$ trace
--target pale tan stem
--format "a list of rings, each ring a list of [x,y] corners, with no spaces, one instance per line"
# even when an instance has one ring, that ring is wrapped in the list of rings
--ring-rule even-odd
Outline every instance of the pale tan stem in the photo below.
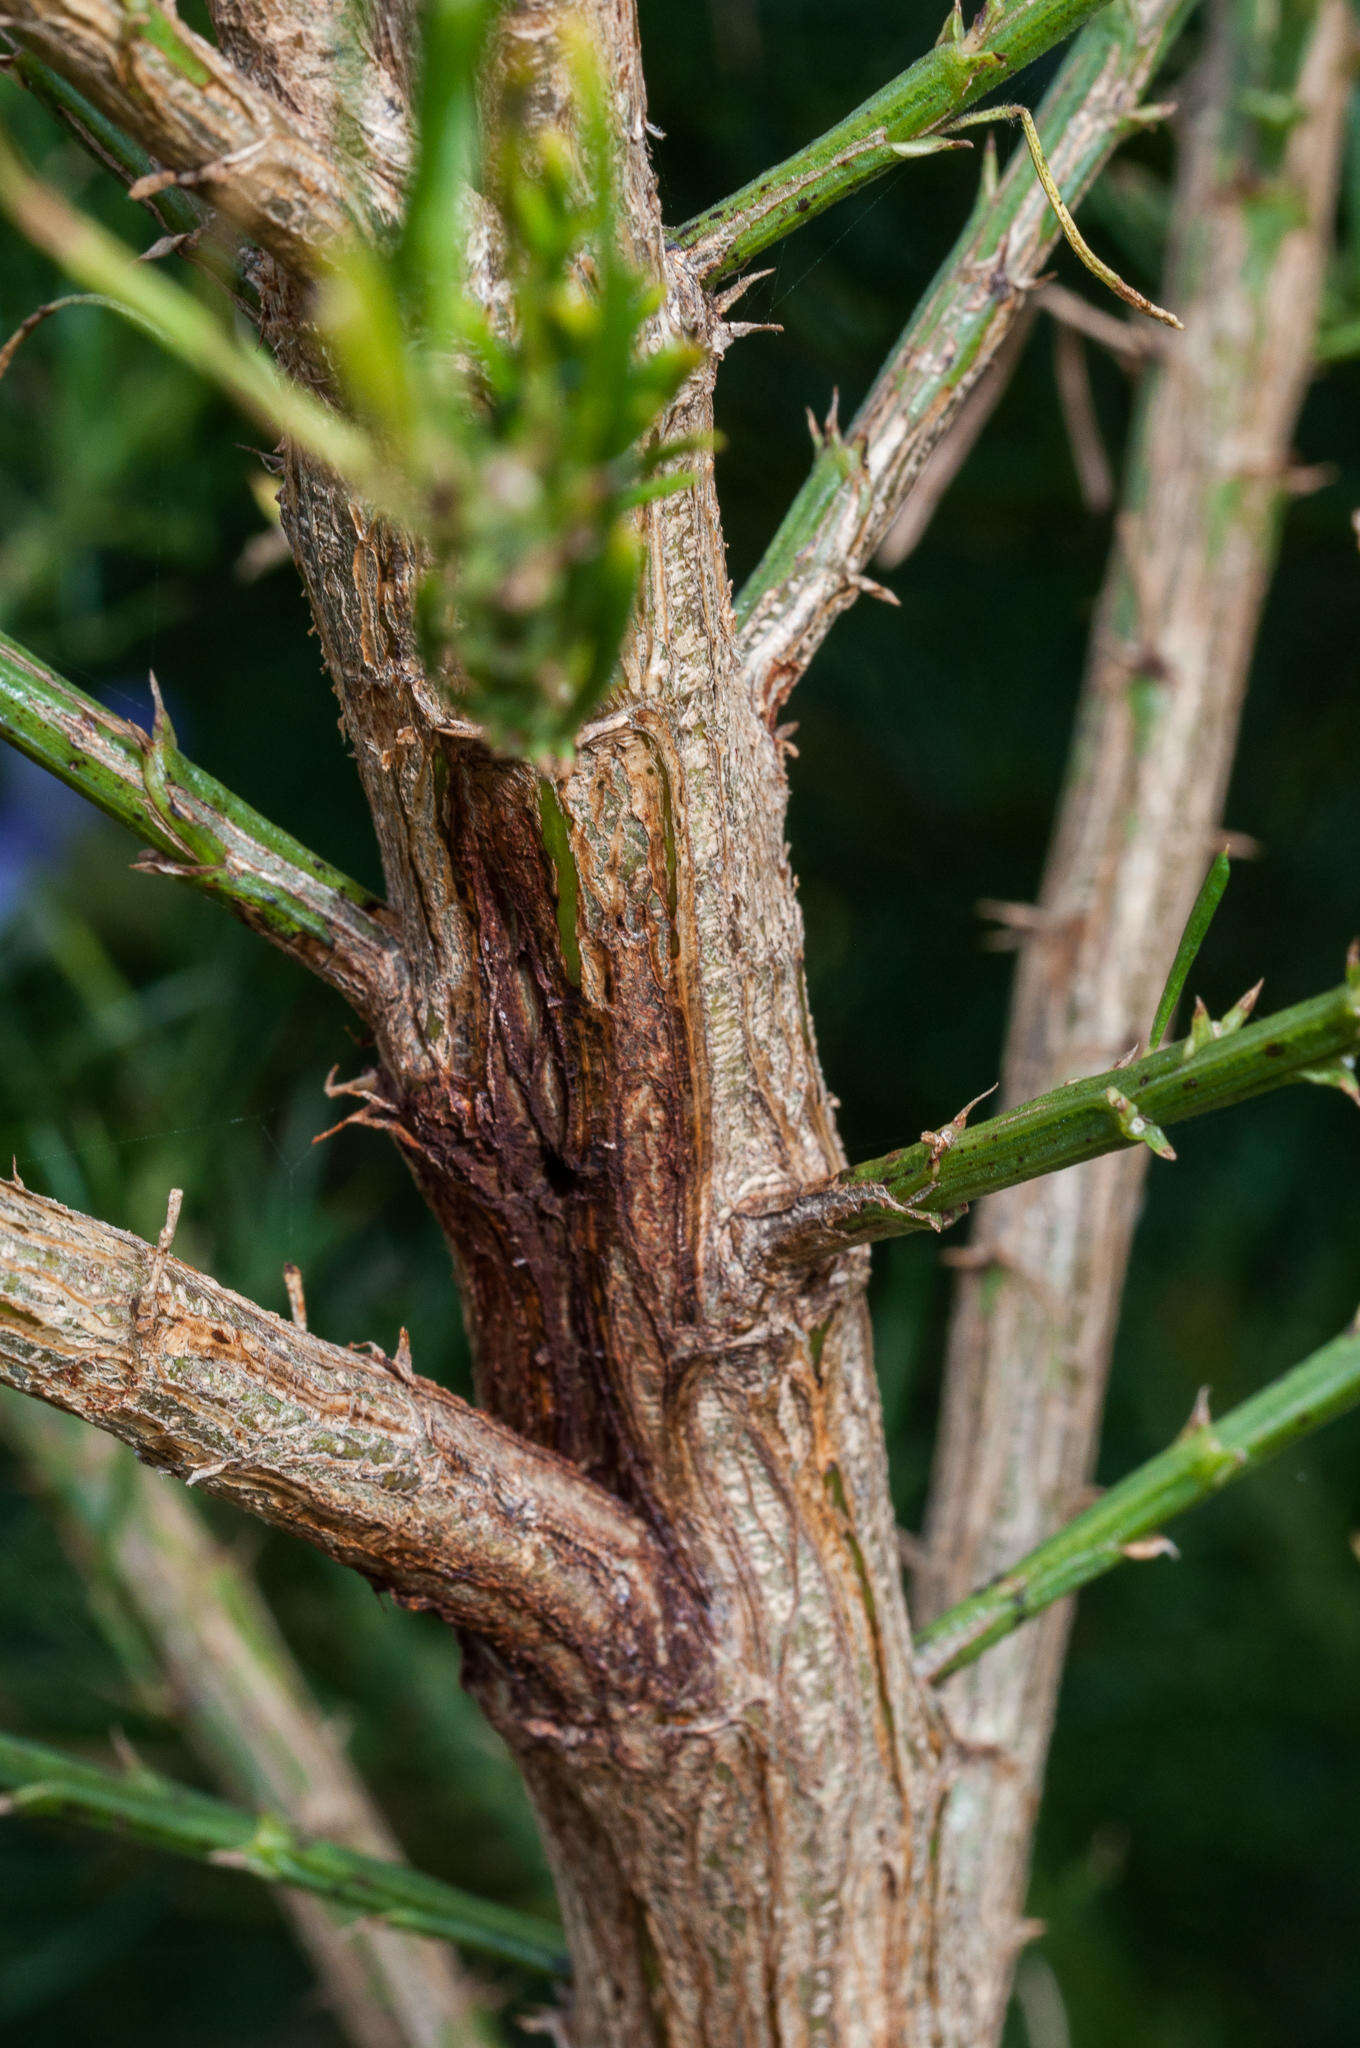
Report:
[[[1068,783],[1034,929],[1024,936],[1002,1085],[1011,1103],[1114,1060],[1147,1031],[1178,932],[1203,875],[1223,800],[1253,640],[1271,565],[1293,427],[1307,379],[1338,166],[1351,28],[1345,0],[1324,0],[1312,25],[1297,89],[1301,110],[1275,183],[1254,180],[1234,109],[1229,45],[1246,33],[1230,1],[1220,8],[1180,171],[1168,293],[1186,315],[1186,334],[1158,352],[1135,433],[1118,540],[1100,607]],[[1071,1515],[1091,1472],[1112,1336],[1147,1157],[1141,1149],[1012,1190],[982,1207],[953,1317],[940,1445],[917,1585],[917,1612],[926,1620],[1011,1563]],[[985,2048],[1001,2030],[1068,1620],[1065,1606],[1011,1637],[946,1686],[947,1711],[969,1745],[942,1827],[940,1946],[953,2048]]]
[[[9,1183],[0,1183],[0,1381],[74,1414],[132,1445],[140,1456],[312,1543],[411,1606],[431,1609],[480,1635],[511,1661],[536,1670],[580,1708],[630,1683],[675,1685],[675,1627],[666,1605],[667,1580],[654,1544],[637,1520],[591,1482],[395,1361],[369,1359],[323,1341],[217,1285],[158,1248]]]
[[[298,1827],[367,1853],[399,1859],[401,1850],[346,1755],[338,1731],[322,1718],[260,1592],[240,1561],[212,1538],[189,1498],[166,1476],[141,1469],[124,1448],[80,1422],[8,1394],[0,1403],[0,1426],[51,1503],[64,1541],[94,1587],[113,1598],[145,1642],[154,1684],[142,1679],[151,1706],[168,1712],[224,1790],[244,1805],[280,1814]],[[367,1920],[351,1923],[313,1896],[288,1891],[280,1895],[343,2031],[356,2048],[478,2048],[486,2040],[471,1991],[450,1951]]]
[[[410,552],[305,463],[291,464],[282,506],[367,793],[414,991],[408,1018],[379,1020],[376,1055],[418,1179],[458,1259],[481,1399],[498,1417],[587,1470],[657,1528],[715,1626],[704,1711],[619,1714],[607,1744],[478,1657],[468,1665],[474,1692],[521,1761],[555,1872],[575,1970],[569,2039],[591,2048],[924,2048],[931,2038],[929,1943],[923,1932],[943,1746],[910,1656],[857,1259],[770,1280],[746,1258],[733,1221],[749,1203],[789,1199],[842,1163],[808,1025],[798,904],[784,846],[786,788],[780,749],[734,662],[728,576],[710,454],[700,454],[692,487],[643,512],[648,564],[615,692],[554,785],[567,845],[548,858],[539,778],[469,740],[421,669]],[[682,256],[666,263],[646,138],[636,24],[630,0],[596,0],[584,11],[614,96],[614,131],[628,248],[668,289],[657,324],[710,348],[664,432],[708,436],[720,323]],[[533,61],[532,118],[553,119],[563,103],[554,1],[522,0],[502,15],[501,32]],[[283,353],[298,348],[298,310],[266,294],[266,331]],[[493,237],[471,255],[475,286],[491,303],[502,288]]]
[[[197,191],[291,269],[310,272],[325,245],[355,225],[351,195],[338,159],[299,128],[280,101],[238,71],[214,45],[201,38],[156,0],[141,15],[110,0],[0,0],[0,27],[82,91],[103,114],[135,139],[166,169],[190,176]]]

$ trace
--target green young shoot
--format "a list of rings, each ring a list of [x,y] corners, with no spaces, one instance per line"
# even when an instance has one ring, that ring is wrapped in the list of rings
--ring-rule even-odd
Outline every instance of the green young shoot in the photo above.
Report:
[[[422,68],[417,107],[418,148],[407,197],[404,225],[390,266],[393,285],[427,347],[436,354],[454,349],[462,337],[467,307],[463,263],[470,194],[477,188],[481,149],[476,83],[499,8],[498,0],[430,0],[423,15]]]
[[[682,449],[656,441],[656,425],[701,357],[684,342],[644,343],[661,296],[620,253],[611,138],[604,95],[590,52],[578,44],[573,52],[575,133],[529,132],[526,81],[506,80],[483,163],[484,192],[502,222],[511,299],[510,336],[497,332],[462,288],[441,283],[436,303],[405,296],[403,362],[418,434],[392,451],[402,473],[416,476],[426,512],[419,529],[432,563],[420,592],[419,620],[426,662],[464,714],[481,725],[494,746],[546,762],[569,751],[572,737],[609,688],[635,599],[643,552],[633,515],[640,504],[688,482],[662,470]],[[457,95],[443,101],[463,131]]]
[[[405,1865],[302,1835],[280,1817],[243,1811],[139,1767],[116,1772],[10,1735],[0,1735],[0,1779],[7,1813],[57,1817],[120,1833],[155,1847],[302,1890],[405,1931],[445,1942],[545,1975],[565,1975],[568,1963],[560,1936],[552,1924],[475,1897]]]
[[[1211,1420],[1204,1395],[1177,1442],[1125,1478],[1005,1573],[933,1621],[917,1637],[918,1669],[935,1683],[966,1665],[1047,1606],[1128,1559],[1175,1553],[1159,1533],[1169,1519],[1259,1468],[1294,1442],[1360,1403],[1360,1336],[1354,1327],[1217,1421]]]
[[[1214,859],[1189,915],[1155,1014],[1148,1042],[1150,1051],[1158,1050],[1170,1026],[1190,972],[1227,886],[1231,866],[1226,851],[1221,851]]]
[[[501,74],[485,136],[479,126],[476,81],[498,8],[495,0],[433,0],[427,19],[417,158],[404,230],[390,257],[365,244],[335,253],[317,315],[349,407],[380,443],[390,472],[403,480],[402,520],[419,540],[428,565],[418,592],[417,620],[426,666],[460,715],[477,723],[495,748],[547,764],[569,752],[573,736],[609,687],[635,600],[642,556],[634,513],[641,504],[689,481],[662,470],[683,449],[655,441],[655,427],[700,356],[687,344],[644,340],[661,296],[621,255],[608,106],[592,53],[583,41],[567,42],[573,85],[573,134],[532,128],[530,80]],[[505,325],[493,324],[476,300],[462,267],[475,207],[495,209],[510,293]]]

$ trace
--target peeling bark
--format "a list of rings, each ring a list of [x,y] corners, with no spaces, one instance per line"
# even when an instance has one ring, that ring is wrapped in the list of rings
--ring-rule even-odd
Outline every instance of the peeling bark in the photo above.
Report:
[[[411,1371],[408,1360],[373,1360],[322,1341],[211,1282],[157,1247],[0,1181],[0,1380],[119,1436],[143,1458],[310,1542],[408,1604],[485,1631],[515,1668],[532,1665],[555,1691],[588,1715],[599,1711],[604,1671],[610,1692],[678,1689],[673,1649],[684,1633],[683,1614],[655,1542],[633,1516],[557,1457],[535,1448]]]

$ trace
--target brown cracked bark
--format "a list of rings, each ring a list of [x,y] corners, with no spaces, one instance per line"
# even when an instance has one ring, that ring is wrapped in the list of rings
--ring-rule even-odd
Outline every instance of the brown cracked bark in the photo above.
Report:
[[[375,1360],[324,1342],[197,1274],[163,1249],[64,1209],[14,1183],[0,1183],[0,1382],[48,1401],[123,1440],[142,1458],[314,1544],[406,1603],[487,1633],[513,1669],[532,1666],[559,1699],[585,1711],[598,1701],[601,1671],[633,1671],[636,1690],[669,1676],[677,1617],[665,1611],[673,1590],[658,1545],[637,1518],[552,1453],[535,1448],[410,1370],[409,1360]]]
[[[556,875],[542,844],[538,779],[451,724],[420,673],[411,622],[412,560],[399,538],[367,522],[326,477],[290,462],[283,509],[376,825],[392,918],[411,971],[408,999],[374,1007],[375,1063],[360,1113],[393,1129],[448,1237],[462,1280],[484,1417],[372,1367],[326,1353],[240,1302],[218,1324],[201,1280],[167,1262],[167,1304],[144,1356],[129,1305],[146,1290],[148,1251],[69,1218],[84,1270],[92,1237],[114,1263],[99,1275],[97,1313],[113,1318],[114,1362],[65,1376],[58,1394],[179,1467],[218,1467],[207,1485],[284,1521],[466,1628],[475,1689],[522,1761],[554,1861],[576,1966],[572,2030],[581,2044],[912,2044],[933,2030],[923,1919],[943,1747],[911,1664],[862,1296],[864,1261],[772,1282],[744,1262],[734,1217],[792,1196],[842,1163],[805,1013],[800,919],[783,841],[785,786],[779,748],[734,664],[729,592],[712,474],[646,513],[651,564],[620,687],[556,786],[575,862],[576,943],[563,952]],[[601,0],[589,15],[616,97],[619,163],[635,252],[661,266],[662,230],[646,151],[635,23],[625,0]],[[274,93],[303,130],[315,118],[287,11],[222,3],[217,31],[251,90]],[[291,364],[306,371],[306,345],[288,283],[264,275],[266,326]],[[536,49],[553,106],[555,6],[512,8],[508,31]],[[681,267],[669,275],[668,321],[713,342],[716,317]],[[381,1440],[357,1463],[316,1450],[347,1417],[351,1392]],[[669,431],[710,428],[712,366],[687,391]],[[14,1337],[14,1374],[51,1395],[57,1358]],[[282,1402],[288,1435],[256,1436],[263,1398]],[[423,1449],[433,1427],[446,1479]],[[417,1492],[381,1484],[393,1465]]]
[[[1236,100],[1247,10],[1219,4],[1182,154],[1168,292],[1187,326],[1149,370],[1113,559],[1099,609],[1069,778],[1034,928],[1024,936],[1004,1067],[1003,1098],[1012,1103],[1111,1064],[1147,1031],[1170,960],[1167,935],[1180,930],[1214,847],[1255,631],[1271,567],[1295,420],[1311,369],[1317,307],[1336,185],[1354,31],[1346,0],[1324,0],[1310,31],[1296,89],[1302,111],[1272,182],[1244,176]],[[1148,1155],[1141,1147],[996,1196],[979,1213],[951,1324],[943,1424],[913,1611],[926,1621],[1010,1564],[1074,1513],[1091,1473],[1114,1327]],[[1030,1845],[1070,1618],[1067,1604],[1011,1637],[943,1689],[952,1725],[969,1745],[942,1826],[940,1945],[948,1975],[945,1997],[973,2048],[999,2035],[1016,1947],[998,1936],[1020,1922]]]

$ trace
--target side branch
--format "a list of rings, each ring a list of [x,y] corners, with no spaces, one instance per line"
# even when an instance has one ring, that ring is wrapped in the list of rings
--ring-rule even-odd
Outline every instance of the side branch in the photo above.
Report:
[[[234,68],[214,45],[196,34],[156,0],[135,12],[109,0],[0,0],[0,28],[78,88],[110,122],[140,143],[158,163],[175,172],[293,270],[311,271],[321,248],[355,226],[346,186],[333,158],[292,125],[280,103]]]
[[[135,1688],[151,1712],[172,1718],[223,1793],[305,1832],[322,1829],[335,1847],[399,1861],[400,1848],[347,1753],[341,1734],[312,1697],[257,1584],[236,1552],[214,1539],[188,1491],[161,1474],[140,1468],[121,1444],[48,1406],[8,1393],[0,1396],[0,1430],[53,1510],[59,1533],[79,1571],[102,1590],[97,1612],[117,1617],[107,1631]],[[489,2048],[473,1990],[446,1948],[404,1937],[374,1917],[355,1924],[317,1896],[288,1887],[279,1898],[344,2033],[356,2048]],[[125,1779],[110,1786],[111,1811],[128,1784]],[[244,1837],[252,1822],[238,1816]]]
[[[709,282],[735,271],[808,220],[922,150],[912,147],[1078,29],[1104,4],[1104,0],[1032,0],[1021,8],[986,5],[965,33],[958,1],[935,48],[817,139],[676,231],[674,241],[687,252],[698,275]]]
[[[1354,1069],[1360,1038],[1360,971],[1355,952],[1343,986],[1241,1029],[1233,1012],[1217,1027],[1204,1018],[1189,1037],[1133,1063],[1063,1086],[967,1129],[963,1116],[917,1143],[847,1170],[832,1187],[761,1223],[771,1251],[781,1257],[817,1255],[953,1222],[978,1198],[1110,1153],[1146,1144],[1163,1157],[1175,1157],[1161,1127],[1244,1102],[1297,1081],[1325,1082],[1360,1100]]]
[[[1005,1573],[941,1615],[917,1636],[918,1668],[930,1682],[938,1682],[967,1665],[1029,1619],[1131,1557],[1175,1553],[1169,1543],[1144,1551],[1133,1548],[1159,1532],[1168,1520],[1260,1468],[1292,1444],[1360,1404],[1360,1331],[1354,1327],[1216,1422],[1199,1408],[1175,1443],[1131,1473]]]
[[[972,217],[887,360],[847,431],[828,430],[808,477],[737,600],[740,659],[753,695],[769,717],[781,706],[836,619],[864,590],[866,570],[896,522],[908,495],[1025,313],[1028,293],[1058,239],[1057,223],[1025,149],[1018,149],[994,193],[983,192]],[[1184,0],[1136,0],[1110,9],[1083,31],[1038,109],[1037,125],[1050,168],[1070,207],[1078,203],[1127,131],[1141,98],[1184,14]]]
[[[531,1665],[584,1717],[604,1701],[675,1689],[681,1602],[650,1533],[598,1485],[411,1371],[408,1356],[375,1360],[323,1341],[206,1279],[158,1247],[0,1181],[0,1382],[75,1414],[131,1445],[139,1456],[313,1544],[401,1600],[478,1634],[512,1666]]]
[[[28,50],[16,51],[6,67],[10,75],[57,119],[88,153],[127,185],[154,178],[158,167],[145,149],[109,120],[77,88]],[[157,193],[146,203],[168,233],[189,236],[203,227],[208,217],[206,208],[191,192],[172,185]]]
[[[276,1816],[247,1813],[150,1772],[118,1773],[16,1737],[0,1734],[0,1779],[6,1812],[65,1819],[128,1836],[156,1848],[241,1870],[258,1878],[309,1893],[338,1907],[410,1934],[446,1942],[547,1975],[565,1975],[568,1965],[563,1943],[551,1924],[479,1899],[405,1865],[301,1834]]]
[[[151,733],[107,711],[0,633],[0,736],[150,843],[139,865],[143,870],[180,879],[223,902],[244,922],[302,961],[346,996],[360,1014],[370,1018],[398,998],[403,972],[397,945],[372,894],[317,857],[179,753],[167,720],[159,713]]]

